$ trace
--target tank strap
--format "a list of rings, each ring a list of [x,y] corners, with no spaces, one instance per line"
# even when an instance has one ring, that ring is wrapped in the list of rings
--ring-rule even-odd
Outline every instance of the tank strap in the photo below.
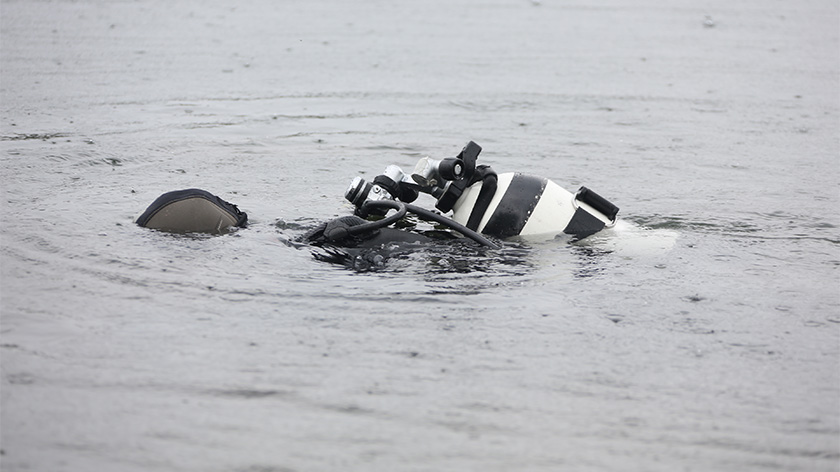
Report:
[[[482,185],[474,207],[471,212],[466,226],[472,230],[477,231],[478,227],[484,216],[497,190],[497,174],[488,166],[479,166],[476,170],[477,180],[482,180]]]

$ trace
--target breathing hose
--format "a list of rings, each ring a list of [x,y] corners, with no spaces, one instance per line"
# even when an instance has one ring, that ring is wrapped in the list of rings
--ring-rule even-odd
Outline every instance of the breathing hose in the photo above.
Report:
[[[397,210],[395,214],[386,217],[380,220],[374,221],[349,228],[349,234],[354,235],[388,226],[403,218],[406,215],[407,209],[405,204],[392,200],[378,200],[374,201],[369,201],[364,204],[361,209],[362,213],[367,213],[367,208],[385,207]]]
[[[398,210],[395,214],[377,221],[356,226],[349,228],[350,234],[358,234],[363,232],[381,228],[389,225],[404,217],[407,211],[412,213],[425,220],[437,222],[446,226],[453,230],[461,233],[466,237],[480,244],[493,249],[499,249],[499,246],[477,232],[448,218],[421,207],[392,200],[378,200],[366,202],[361,209],[365,212],[368,208],[385,207]]]

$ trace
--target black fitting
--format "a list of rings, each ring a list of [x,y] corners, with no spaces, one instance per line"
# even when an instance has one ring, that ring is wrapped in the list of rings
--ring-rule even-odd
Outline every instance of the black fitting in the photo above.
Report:
[[[620,211],[618,207],[593,191],[584,186],[581,186],[577,193],[576,199],[591,206],[593,208],[607,217],[611,222],[615,222],[617,214]]]
[[[394,198],[406,203],[410,203],[416,200],[419,195],[418,191],[403,182],[396,182],[386,175],[379,175],[374,178],[374,184],[378,185],[384,189]]]
[[[441,178],[447,181],[461,180],[464,176],[465,172],[465,165],[463,159],[457,158],[446,158],[440,161],[438,168],[438,172]]]
[[[476,163],[479,155],[482,150],[481,146],[470,140],[461,151],[456,158],[461,160],[463,162],[464,166],[463,178],[470,179],[476,167]]]

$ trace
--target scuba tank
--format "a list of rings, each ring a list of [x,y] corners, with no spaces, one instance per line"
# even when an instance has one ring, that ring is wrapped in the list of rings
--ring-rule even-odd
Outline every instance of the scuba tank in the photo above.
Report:
[[[453,220],[466,225],[471,218],[479,222],[473,225],[477,231],[501,238],[516,236],[558,235],[562,233],[584,237],[614,225],[617,208],[584,186],[574,195],[548,179],[520,173],[502,173],[491,183],[479,182],[469,187],[453,205]],[[497,187],[486,198],[486,203],[479,204],[482,187],[493,184]]]
[[[344,196],[356,206],[358,216],[367,217],[363,208],[367,201],[398,200],[408,203],[416,199],[420,191],[436,198],[436,208],[444,213],[452,211],[452,220],[472,231],[502,239],[515,236],[542,236],[553,237],[562,233],[582,238],[614,225],[619,208],[584,186],[573,194],[548,179],[520,173],[497,174],[490,166],[476,164],[481,147],[471,140],[455,158],[436,160],[427,157],[420,159],[412,173],[407,175],[395,166],[390,166],[370,184],[357,176]]]

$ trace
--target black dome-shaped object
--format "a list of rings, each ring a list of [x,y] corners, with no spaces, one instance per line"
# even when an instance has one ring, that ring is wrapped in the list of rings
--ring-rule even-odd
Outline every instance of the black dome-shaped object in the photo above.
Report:
[[[194,188],[165,193],[159,197],[137,218],[136,222],[139,226],[166,231],[185,233],[191,232],[210,233],[220,233],[232,227],[244,227],[247,223],[247,214],[241,211],[234,205],[204,190]]]

